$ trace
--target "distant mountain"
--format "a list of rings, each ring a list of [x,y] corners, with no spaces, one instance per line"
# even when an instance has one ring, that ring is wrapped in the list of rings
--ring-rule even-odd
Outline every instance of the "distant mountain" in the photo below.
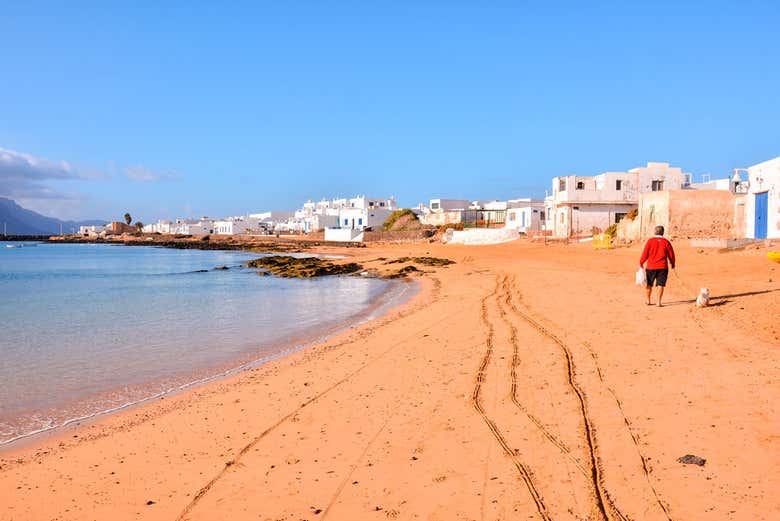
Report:
[[[101,225],[105,224],[109,221],[100,220],[78,221],[62,221],[56,218],[48,217],[22,207],[10,199],[0,197],[0,236],[4,231],[4,225],[7,235],[55,235],[60,233],[60,229],[65,233],[71,233],[75,228],[76,232],[80,226]]]

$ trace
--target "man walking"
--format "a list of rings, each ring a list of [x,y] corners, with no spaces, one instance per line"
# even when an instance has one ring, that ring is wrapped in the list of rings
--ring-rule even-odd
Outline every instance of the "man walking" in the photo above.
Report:
[[[651,298],[652,289],[654,282],[658,289],[658,299],[657,306],[662,307],[662,299],[668,275],[668,271],[667,258],[673,270],[675,267],[675,256],[673,248],[669,240],[663,237],[665,231],[663,226],[655,226],[655,236],[649,239],[645,245],[639,262],[640,268],[647,263],[645,267],[646,279],[646,305],[652,305]]]

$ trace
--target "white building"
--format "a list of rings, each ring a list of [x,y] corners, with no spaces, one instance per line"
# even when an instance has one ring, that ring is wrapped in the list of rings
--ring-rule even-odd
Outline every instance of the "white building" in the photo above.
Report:
[[[175,225],[172,221],[162,219],[155,223],[145,225],[142,229],[143,233],[153,233],[168,234],[175,233],[173,229]]]
[[[467,200],[453,199],[440,199],[431,199],[429,202],[429,208],[431,212],[439,212],[462,211],[467,209],[471,206],[471,202]]]
[[[206,217],[204,217],[199,220],[177,220],[176,233],[178,234],[191,235],[195,236],[208,235],[215,233],[214,220]]]
[[[243,235],[251,233],[258,233],[267,229],[267,225],[259,220],[247,217],[240,216],[214,221],[214,233],[220,235]]]
[[[780,156],[747,168],[748,179],[747,200],[745,205],[746,231],[747,238],[780,238]]]
[[[505,227],[515,229],[519,232],[526,233],[534,231],[540,231],[544,229],[545,217],[545,202],[542,200],[536,200],[528,198],[509,200],[507,210]]]
[[[573,175],[553,178],[552,185],[552,194],[545,199],[546,228],[552,231],[555,237],[568,237],[590,235],[597,229],[602,231],[621,220],[630,210],[638,206],[639,193],[654,191],[675,190],[687,187],[690,181],[690,174],[684,174],[680,168],[670,167],[668,163],[649,162],[646,167],[639,167],[623,172],[606,172],[599,175],[586,177]]]
[[[471,202],[467,200],[435,198],[430,200],[428,206],[420,203],[418,217],[421,223],[427,225],[440,226],[448,224],[456,224],[462,222],[462,213],[470,208]]]
[[[324,199],[318,202],[308,201],[289,219],[281,227],[286,231],[293,231],[307,233],[317,232],[329,228],[337,228],[362,229],[381,226],[392,211],[397,210],[397,203],[393,197],[385,198],[370,197],[361,195],[353,198],[335,198],[330,200]]]
[[[94,225],[90,226],[79,226],[79,235],[86,236],[95,236],[106,233],[108,226],[106,225]]]

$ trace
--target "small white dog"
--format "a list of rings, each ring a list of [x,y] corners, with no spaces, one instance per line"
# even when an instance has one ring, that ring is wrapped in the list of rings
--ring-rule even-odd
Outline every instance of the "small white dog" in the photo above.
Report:
[[[699,307],[708,307],[710,299],[709,292],[708,288],[700,288],[700,293],[696,300],[696,305]]]

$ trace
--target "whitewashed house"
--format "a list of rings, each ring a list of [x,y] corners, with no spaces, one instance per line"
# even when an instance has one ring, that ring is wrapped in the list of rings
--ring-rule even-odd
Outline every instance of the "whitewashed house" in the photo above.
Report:
[[[175,233],[173,229],[175,227],[175,223],[172,221],[164,219],[160,219],[155,223],[148,224],[142,227],[142,233],[153,233],[168,234]]]
[[[747,168],[748,180],[747,198],[745,206],[745,214],[746,234],[748,238],[780,238],[780,157],[772,159]]]
[[[101,234],[105,234],[108,229],[108,225],[93,225],[89,226],[79,226],[79,235],[86,236],[97,236]]]
[[[420,222],[426,225],[440,226],[448,224],[456,224],[462,222],[462,213],[470,208],[471,202],[467,200],[438,198],[430,200],[428,206],[421,204],[420,207],[421,212],[418,215]]]
[[[545,202],[542,200],[536,200],[528,198],[509,200],[506,212],[506,220],[505,227],[516,230],[519,232],[526,233],[543,230],[545,219]]]
[[[209,235],[215,233],[214,220],[206,217],[204,217],[199,220],[183,220],[178,224],[176,233],[180,234],[196,236]]]
[[[265,225],[261,224],[260,220],[242,216],[240,216],[214,221],[214,233],[220,235],[243,235],[255,232],[255,233],[265,229]]]
[[[637,208],[640,193],[655,191],[676,190],[687,187],[690,182],[690,174],[684,174],[680,168],[670,167],[668,163],[649,162],[646,167],[639,167],[623,172],[607,172],[594,176],[579,176],[573,175],[552,178],[552,194],[545,199],[545,215],[547,219],[547,229],[552,231],[554,237],[569,237],[589,235],[598,230],[602,231],[611,225],[619,222],[632,209]]]

